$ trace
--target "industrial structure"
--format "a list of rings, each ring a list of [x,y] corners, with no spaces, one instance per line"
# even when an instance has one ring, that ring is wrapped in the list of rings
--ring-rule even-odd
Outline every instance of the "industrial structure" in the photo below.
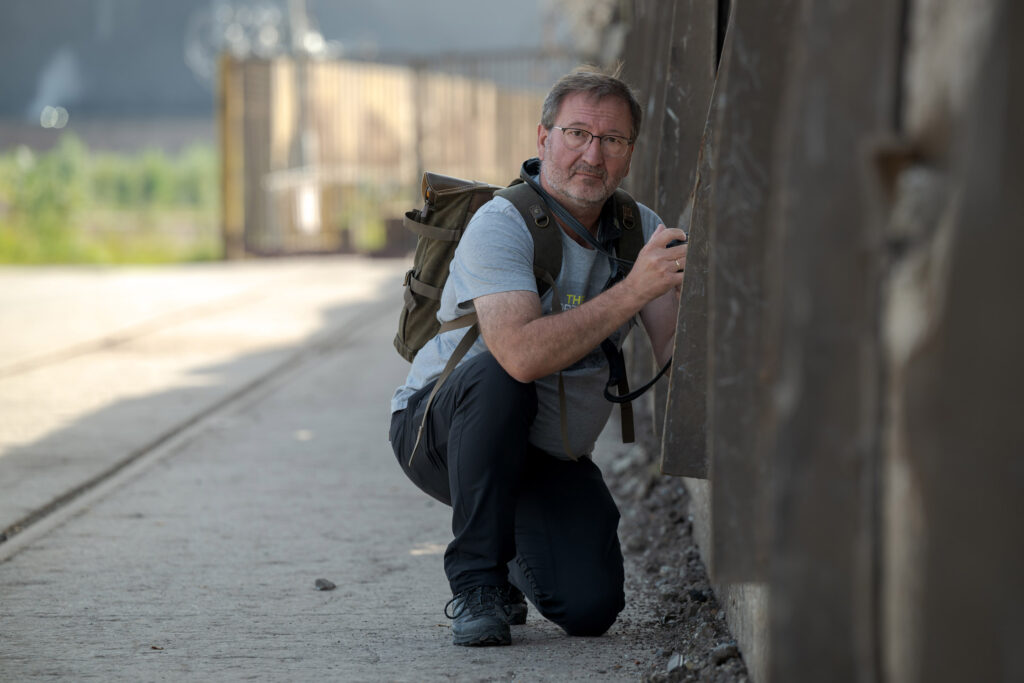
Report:
[[[691,242],[670,385],[658,405],[663,472],[688,477],[702,553],[754,681],[893,681],[1024,681],[1024,665],[1014,652],[1024,637],[1024,420],[1024,320],[1019,313],[1024,277],[1017,255],[1024,249],[1024,137],[1016,123],[1024,118],[1024,8],[1008,0],[964,3],[953,0],[842,3],[790,0],[775,2],[628,2],[632,28],[623,57],[631,82],[641,90],[649,113],[631,177],[634,194],[649,200],[667,223],[688,229]]]

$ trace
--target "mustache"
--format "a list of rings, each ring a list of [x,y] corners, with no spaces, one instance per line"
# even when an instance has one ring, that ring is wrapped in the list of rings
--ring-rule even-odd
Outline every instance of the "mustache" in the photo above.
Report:
[[[606,180],[607,174],[606,169],[592,166],[583,161],[574,165],[571,169],[572,173],[582,172],[587,174],[599,176],[602,180]]]

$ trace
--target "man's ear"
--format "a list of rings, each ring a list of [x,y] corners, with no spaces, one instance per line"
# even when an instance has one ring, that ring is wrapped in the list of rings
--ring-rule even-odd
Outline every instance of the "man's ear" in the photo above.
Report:
[[[537,140],[538,154],[538,158],[543,161],[545,154],[545,145],[550,131],[543,126],[543,124],[538,124]]]

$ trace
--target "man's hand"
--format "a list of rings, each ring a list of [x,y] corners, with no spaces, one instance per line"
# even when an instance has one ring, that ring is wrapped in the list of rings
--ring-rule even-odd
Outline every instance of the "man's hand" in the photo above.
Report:
[[[649,284],[656,292],[667,282],[671,283],[660,295],[650,300],[641,310],[641,319],[646,329],[659,366],[664,365],[672,355],[679,302],[688,248],[686,241],[687,237],[682,230],[668,229],[660,224],[651,239],[642,251],[625,284],[635,272],[640,278],[640,287]],[[641,260],[649,257],[653,262],[651,266],[652,272],[638,272],[637,266],[641,265]],[[667,246],[673,242],[676,246]]]
[[[678,297],[682,283],[688,249],[686,234],[681,230],[667,228],[660,223],[651,238],[641,251],[631,271],[622,284],[627,287],[646,303],[650,302],[674,288]],[[667,246],[674,241],[682,242],[676,246]]]

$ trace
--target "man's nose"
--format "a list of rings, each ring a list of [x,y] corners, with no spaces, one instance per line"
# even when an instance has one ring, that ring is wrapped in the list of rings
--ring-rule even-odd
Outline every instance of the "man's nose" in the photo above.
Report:
[[[583,151],[583,158],[593,165],[597,165],[604,161],[603,150],[601,144],[602,141],[596,137],[592,137],[589,143]]]

